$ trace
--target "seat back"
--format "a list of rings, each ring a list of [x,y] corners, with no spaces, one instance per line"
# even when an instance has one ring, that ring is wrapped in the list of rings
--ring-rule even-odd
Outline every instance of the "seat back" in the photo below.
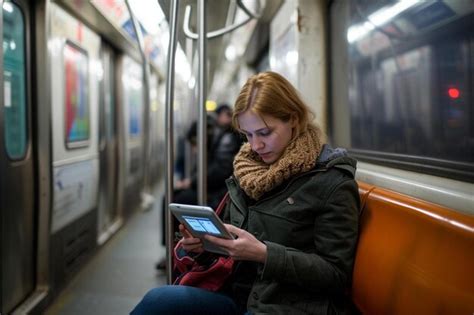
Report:
[[[359,183],[362,209],[359,240],[354,266],[352,296],[355,304],[363,314],[474,314],[474,217],[456,212],[443,207],[363,183]]]

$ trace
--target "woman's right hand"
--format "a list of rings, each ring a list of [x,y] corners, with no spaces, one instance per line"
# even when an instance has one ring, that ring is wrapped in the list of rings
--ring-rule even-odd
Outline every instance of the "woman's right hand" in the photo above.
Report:
[[[184,250],[188,252],[201,253],[204,251],[202,241],[200,238],[196,238],[185,228],[183,224],[179,224],[179,229],[183,237],[181,241],[181,244]]]

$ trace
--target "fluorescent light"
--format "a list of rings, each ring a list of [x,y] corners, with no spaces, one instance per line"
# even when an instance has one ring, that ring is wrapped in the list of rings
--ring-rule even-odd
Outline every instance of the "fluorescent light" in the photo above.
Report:
[[[191,75],[191,70],[190,65],[183,51],[180,47],[178,47],[176,53],[175,66],[175,70],[177,74],[181,77],[183,81],[188,82],[189,79],[190,81]]]
[[[291,50],[286,53],[285,60],[288,65],[293,66],[297,65],[298,61],[298,52],[295,50]]]
[[[228,45],[225,51],[225,56],[228,61],[234,61],[236,58],[237,54],[235,46],[231,45]]]
[[[414,5],[419,1],[417,0],[405,0],[397,3],[390,7],[380,9],[369,16],[368,20],[378,27],[384,24],[393,19],[393,18]]]
[[[188,88],[190,89],[194,89],[196,82],[195,78],[193,77],[195,76],[191,76],[191,77],[188,82]]]
[[[164,14],[157,0],[129,0],[130,5],[133,13],[148,33],[154,35],[158,34],[159,30],[159,25],[165,18]]]
[[[347,39],[349,43],[352,43],[358,40],[374,29],[374,26],[369,22],[365,22],[362,24],[360,24],[349,27],[347,34]]]
[[[13,7],[12,3],[8,2],[4,2],[3,5],[3,10],[7,11],[8,13],[12,13],[13,11]]]

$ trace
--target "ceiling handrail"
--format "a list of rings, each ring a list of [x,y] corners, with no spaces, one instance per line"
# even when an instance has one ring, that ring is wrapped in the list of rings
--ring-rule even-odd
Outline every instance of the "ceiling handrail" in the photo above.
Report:
[[[242,0],[237,0],[237,5],[244,11],[247,16],[247,18],[242,21],[223,28],[218,30],[213,31],[206,34],[206,39],[212,39],[221,36],[234,30],[246,24],[251,20],[260,18],[261,14],[255,14],[250,11],[242,2]],[[189,38],[194,40],[198,39],[198,34],[191,31],[190,26],[190,20],[192,9],[191,5],[186,5],[183,25],[183,29],[185,36]]]
[[[238,6],[249,16],[253,18],[258,19],[261,17],[262,10],[260,8],[260,13],[256,14],[255,14],[248,9],[243,3],[242,0],[236,0]],[[258,0],[259,7],[261,2],[259,1]]]

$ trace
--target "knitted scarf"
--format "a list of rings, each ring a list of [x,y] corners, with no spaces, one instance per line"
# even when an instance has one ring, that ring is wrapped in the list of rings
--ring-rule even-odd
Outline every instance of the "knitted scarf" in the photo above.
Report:
[[[301,173],[311,170],[315,166],[316,160],[319,155],[321,148],[321,131],[317,128],[311,127],[289,143],[280,158],[272,164],[267,164],[261,159],[259,155],[252,150],[249,142],[243,145],[234,160],[234,175],[239,182],[240,186],[250,198],[257,200],[265,193],[273,189],[292,176]]]

